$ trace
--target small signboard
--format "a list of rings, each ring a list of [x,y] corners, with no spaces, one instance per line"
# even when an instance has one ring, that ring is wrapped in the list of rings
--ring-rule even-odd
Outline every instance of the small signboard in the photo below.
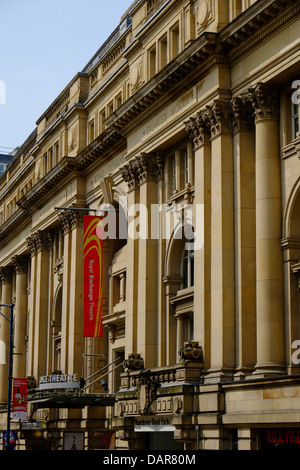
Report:
[[[13,387],[12,408],[12,419],[27,419],[27,378],[14,378],[13,383]]]

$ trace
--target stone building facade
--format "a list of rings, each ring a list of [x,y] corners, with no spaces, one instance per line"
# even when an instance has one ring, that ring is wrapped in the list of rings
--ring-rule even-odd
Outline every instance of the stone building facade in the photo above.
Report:
[[[11,422],[11,429],[17,433],[17,448],[68,449],[71,433],[77,437],[79,448],[154,449],[263,449],[280,445],[297,446],[300,429],[299,321],[300,229],[299,105],[300,65],[300,0],[135,0],[122,17],[120,23],[82,71],[76,75],[36,123],[36,127],[0,178],[0,238],[1,304],[14,304],[14,378],[28,378],[27,419]],[[83,216],[91,211],[109,218],[109,206],[119,234],[103,239],[103,338],[83,336]],[[6,430],[8,321],[0,317],[0,429]],[[40,377],[66,376],[82,378],[80,389],[44,390],[39,386]]]

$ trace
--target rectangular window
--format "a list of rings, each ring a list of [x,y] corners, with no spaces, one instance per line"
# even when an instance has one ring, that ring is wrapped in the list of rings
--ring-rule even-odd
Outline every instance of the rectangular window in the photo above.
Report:
[[[175,26],[170,30],[170,58],[171,60],[175,58],[180,52],[180,41],[179,26],[179,22],[177,22]]]
[[[94,118],[91,122],[90,120],[89,127],[89,142],[92,142],[94,140],[95,136],[95,127]]]
[[[55,163],[56,165],[59,161],[59,142],[56,142],[54,146],[54,151],[55,157],[54,155],[55,161]]]
[[[105,126],[104,122],[106,118],[106,116],[105,109],[104,109],[99,112],[99,131],[100,135],[105,130]]]
[[[155,45],[150,49],[148,51],[148,79],[151,79],[156,73],[156,45]]]
[[[158,44],[159,48],[159,69],[163,69],[167,64],[168,60],[168,50],[167,52],[168,47],[167,38],[167,34],[166,34],[159,40]]]
[[[122,102],[122,94],[120,93],[116,96],[115,101],[115,109],[119,108],[121,106]]]
[[[114,109],[113,106],[113,101],[112,101],[108,104],[107,109],[107,115],[109,116],[113,113]]]
[[[299,131],[299,108],[298,104],[293,103],[292,106],[292,138],[294,139],[296,138]]]

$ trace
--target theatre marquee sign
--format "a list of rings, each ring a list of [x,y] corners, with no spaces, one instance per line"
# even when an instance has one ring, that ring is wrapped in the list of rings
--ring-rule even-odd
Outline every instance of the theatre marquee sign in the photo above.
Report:
[[[77,374],[55,374],[53,375],[41,376],[39,380],[39,390],[68,389],[80,388],[80,382],[78,378]]]

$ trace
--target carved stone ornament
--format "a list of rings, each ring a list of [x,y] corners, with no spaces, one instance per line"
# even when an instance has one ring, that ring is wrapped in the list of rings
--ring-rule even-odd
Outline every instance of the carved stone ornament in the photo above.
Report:
[[[153,414],[154,410],[152,408],[153,403],[156,399],[157,395],[157,389],[159,388],[160,384],[152,375],[151,371],[148,369],[144,369],[140,372],[139,381],[136,389],[138,400],[139,406],[139,410],[140,414],[145,415]]]
[[[131,160],[120,169],[122,177],[127,183],[130,190],[136,189],[139,185],[147,181],[157,181],[161,178],[162,174],[162,162],[159,155],[155,152],[151,153],[143,153]]]
[[[198,112],[196,118],[192,117],[184,123],[187,131],[190,137],[194,144],[194,149],[202,145],[208,144],[210,139],[210,123],[208,117],[207,111]]]
[[[277,119],[279,115],[279,99],[278,90],[276,86],[262,83],[258,83],[256,88],[250,89],[248,97],[252,104],[254,108],[256,121],[263,119]]]
[[[199,346],[198,342],[193,341],[189,341],[184,343],[184,347],[180,350],[180,356],[183,361],[189,360],[192,361],[198,360],[196,361],[202,361],[203,359],[203,350],[201,346]]]
[[[139,370],[144,368],[144,361],[140,354],[135,353],[137,354],[131,353],[133,354],[129,354],[128,358],[125,360],[124,361],[123,365],[124,369],[131,370]]]
[[[233,119],[233,130],[238,132],[239,131],[248,131],[254,129],[254,109],[251,102],[248,98],[243,97],[239,96],[234,98],[233,98],[231,102]]]

